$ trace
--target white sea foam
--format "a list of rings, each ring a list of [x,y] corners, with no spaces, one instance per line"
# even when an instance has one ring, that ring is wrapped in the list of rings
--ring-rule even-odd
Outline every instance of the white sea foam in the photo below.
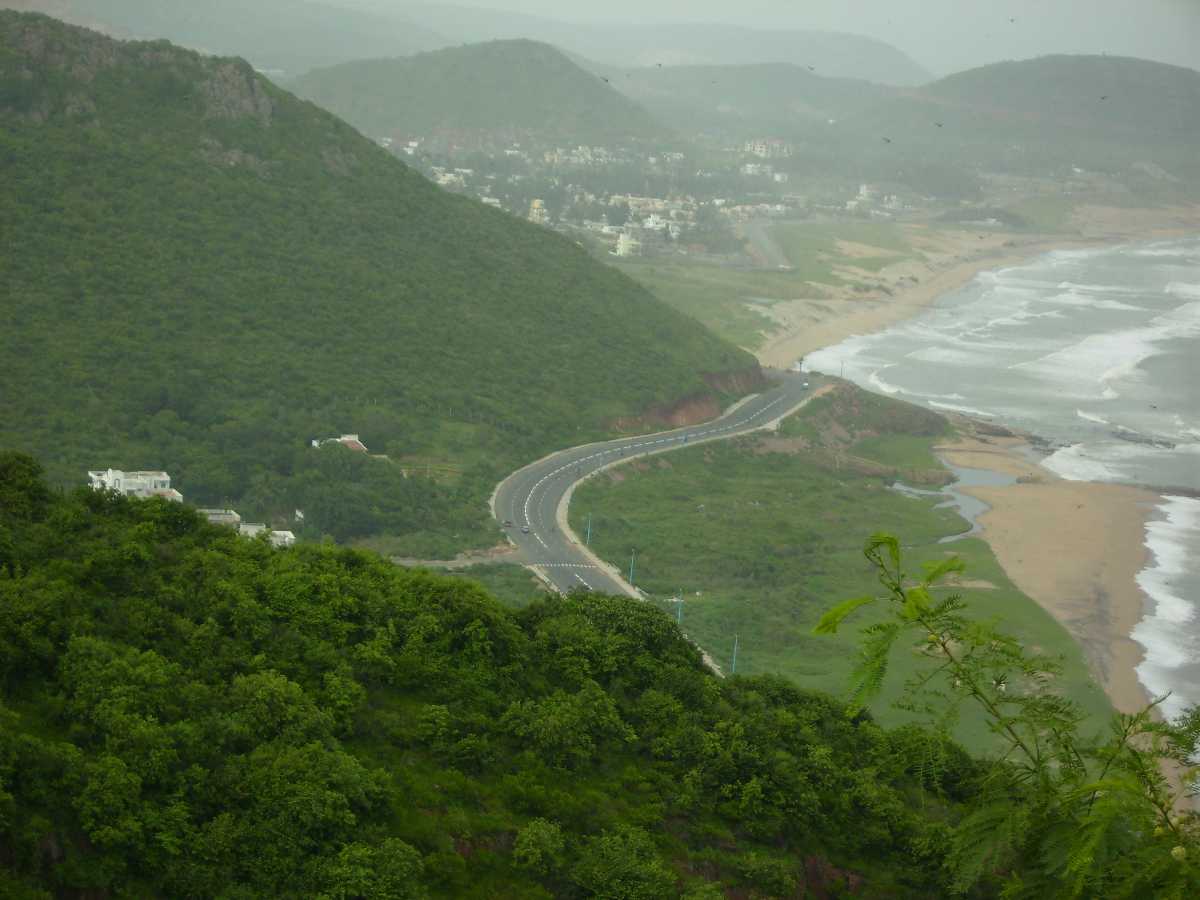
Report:
[[[1068,447],[1060,449],[1041,462],[1042,466],[1068,480],[1077,481],[1094,481],[1103,482],[1119,480],[1120,474],[1112,469],[1104,462],[1090,455],[1090,448],[1083,444],[1075,444]]]
[[[1112,311],[1129,311],[1142,312],[1144,308],[1115,300],[1095,298],[1077,289],[1073,289],[1066,292],[1047,298],[1045,302],[1057,305]]]
[[[1171,282],[1165,289],[1165,293],[1183,298],[1200,300],[1200,284],[1180,282]]]
[[[1100,389],[1106,397],[1117,396],[1110,383],[1131,376],[1142,362],[1158,353],[1161,342],[1188,337],[1200,337],[1200,302],[1186,304],[1156,317],[1146,326],[1120,331],[1089,335],[1079,342],[1033,360],[1014,364],[1008,368],[1028,370],[1070,392],[1072,396],[1086,397]]]
[[[1100,416],[1088,413],[1078,409],[1077,408],[1076,413],[1079,418],[1092,422],[1104,425],[1110,425],[1111,423],[1106,419]]]
[[[980,358],[978,354],[947,347],[933,346],[923,348],[906,355],[906,359],[952,365],[973,365],[978,364]]]
[[[927,404],[934,408],[946,411],[956,412],[972,416],[977,416],[987,418],[994,418],[995,414],[970,407],[944,403],[931,400]]]
[[[1164,714],[1171,719],[1200,699],[1200,687],[1193,678],[1179,670],[1200,664],[1200,638],[1194,628],[1183,627],[1196,621],[1198,611],[1194,600],[1187,597],[1181,585],[1193,574],[1189,567],[1200,548],[1200,499],[1166,495],[1158,509],[1159,517],[1147,523],[1145,544],[1152,554],[1152,563],[1136,576],[1138,583],[1151,602],[1152,608],[1131,635],[1145,648],[1145,658],[1137,670],[1139,679],[1153,696],[1173,693],[1163,705]]]
[[[900,387],[890,384],[879,377],[879,373],[888,368],[893,368],[893,366],[887,366],[871,373],[868,379],[869,383],[878,390],[889,395],[893,395],[904,392]]]

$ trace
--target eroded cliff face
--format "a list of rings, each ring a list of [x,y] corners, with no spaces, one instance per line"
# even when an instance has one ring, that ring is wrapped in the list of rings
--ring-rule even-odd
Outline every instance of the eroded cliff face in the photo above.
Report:
[[[766,378],[758,364],[741,371],[704,376],[705,383],[709,385],[711,391],[690,395],[668,406],[653,407],[640,415],[621,417],[609,423],[614,430],[627,433],[636,433],[695,425],[719,416],[728,397],[739,397],[762,389],[766,384]]]

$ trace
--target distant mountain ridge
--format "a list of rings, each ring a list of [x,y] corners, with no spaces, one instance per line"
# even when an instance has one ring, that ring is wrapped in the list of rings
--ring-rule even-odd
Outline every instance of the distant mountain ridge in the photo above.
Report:
[[[444,46],[451,41],[416,23],[398,16],[346,8],[314,0],[0,0],[0,8],[39,12],[124,39],[164,39],[208,54],[242,56],[260,69],[293,76],[309,69],[372,56],[402,55]]]
[[[565,238],[436,187],[335,117],[283,91],[239,60],[207,57],[163,43],[120,42],[37,15],[0,12],[0,159],[4,159],[4,190],[0,192],[0,281],[6,317],[0,340],[4,416],[0,418],[0,444],[37,454],[59,482],[79,483],[88,467],[165,468],[188,500],[264,516],[307,512],[307,528],[342,539],[380,532],[428,535],[428,552],[443,552],[450,537],[487,541],[486,496],[502,475],[549,450],[610,432],[614,420],[758,382],[754,358],[713,336]],[[351,453],[312,450],[309,440],[357,431],[372,452],[455,464],[462,475],[449,486],[404,476],[401,468]]]
[[[863,80],[827,77],[815,74],[806,67],[787,63],[763,63],[752,65],[644,67],[627,69],[594,64],[594,70],[610,78],[612,84],[663,120],[682,129],[706,126],[734,129],[758,128],[770,133],[801,134],[811,131],[815,122],[823,125],[831,118],[840,118],[861,110],[892,96],[894,89]]]
[[[442,132],[464,131],[519,135],[527,132],[570,142],[600,142],[667,137],[668,133],[648,112],[600,78],[582,69],[555,48],[530,39],[490,41],[394,59],[355,62],[313,71],[289,84],[296,93],[321,105],[370,134],[427,135]]]
[[[777,62],[816,67],[818,73],[832,77],[856,78],[897,85],[918,85],[932,80],[932,74],[897,48],[872,38],[846,33],[793,30],[763,30],[724,24],[614,25],[572,23],[488,9],[424,3],[405,3],[399,7],[412,19],[453,39],[471,42],[522,37],[543,41],[605,64],[630,67],[681,65],[735,65]],[[355,6],[371,5],[362,0],[355,0]]]

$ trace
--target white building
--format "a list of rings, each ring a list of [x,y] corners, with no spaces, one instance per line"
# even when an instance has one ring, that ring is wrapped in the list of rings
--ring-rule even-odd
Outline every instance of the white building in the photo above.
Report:
[[[229,509],[211,509],[203,508],[196,511],[204,516],[210,524],[226,526],[236,528],[240,526],[242,520],[240,515],[235,510]]]
[[[544,202],[540,199],[534,199],[531,204],[528,218],[531,223],[542,225],[547,225],[549,221],[547,210],[545,209]]]
[[[642,246],[640,241],[627,232],[623,232],[619,236],[615,253],[619,257],[630,257],[640,255]]]
[[[269,538],[270,542],[274,547],[281,548],[291,547],[295,544],[296,538],[293,532],[289,531],[271,531]]]
[[[127,472],[110,468],[106,470],[93,470],[88,472],[92,489],[97,490],[112,490],[124,495],[144,498],[159,496],[174,502],[182,502],[182,494],[171,487],[169,474],[162,471],[139,471]]]

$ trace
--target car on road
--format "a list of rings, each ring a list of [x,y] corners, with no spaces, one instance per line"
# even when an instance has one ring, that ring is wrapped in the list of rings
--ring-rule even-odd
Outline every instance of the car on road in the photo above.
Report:
[[[530,526],[528,525],[523,525],[521,529],[522,533],[526,533],[526,534],[530,533]]]
[[[513,523],[514,524],[512,520],[504,520],[503,525],[505,527],[513,527]]]

